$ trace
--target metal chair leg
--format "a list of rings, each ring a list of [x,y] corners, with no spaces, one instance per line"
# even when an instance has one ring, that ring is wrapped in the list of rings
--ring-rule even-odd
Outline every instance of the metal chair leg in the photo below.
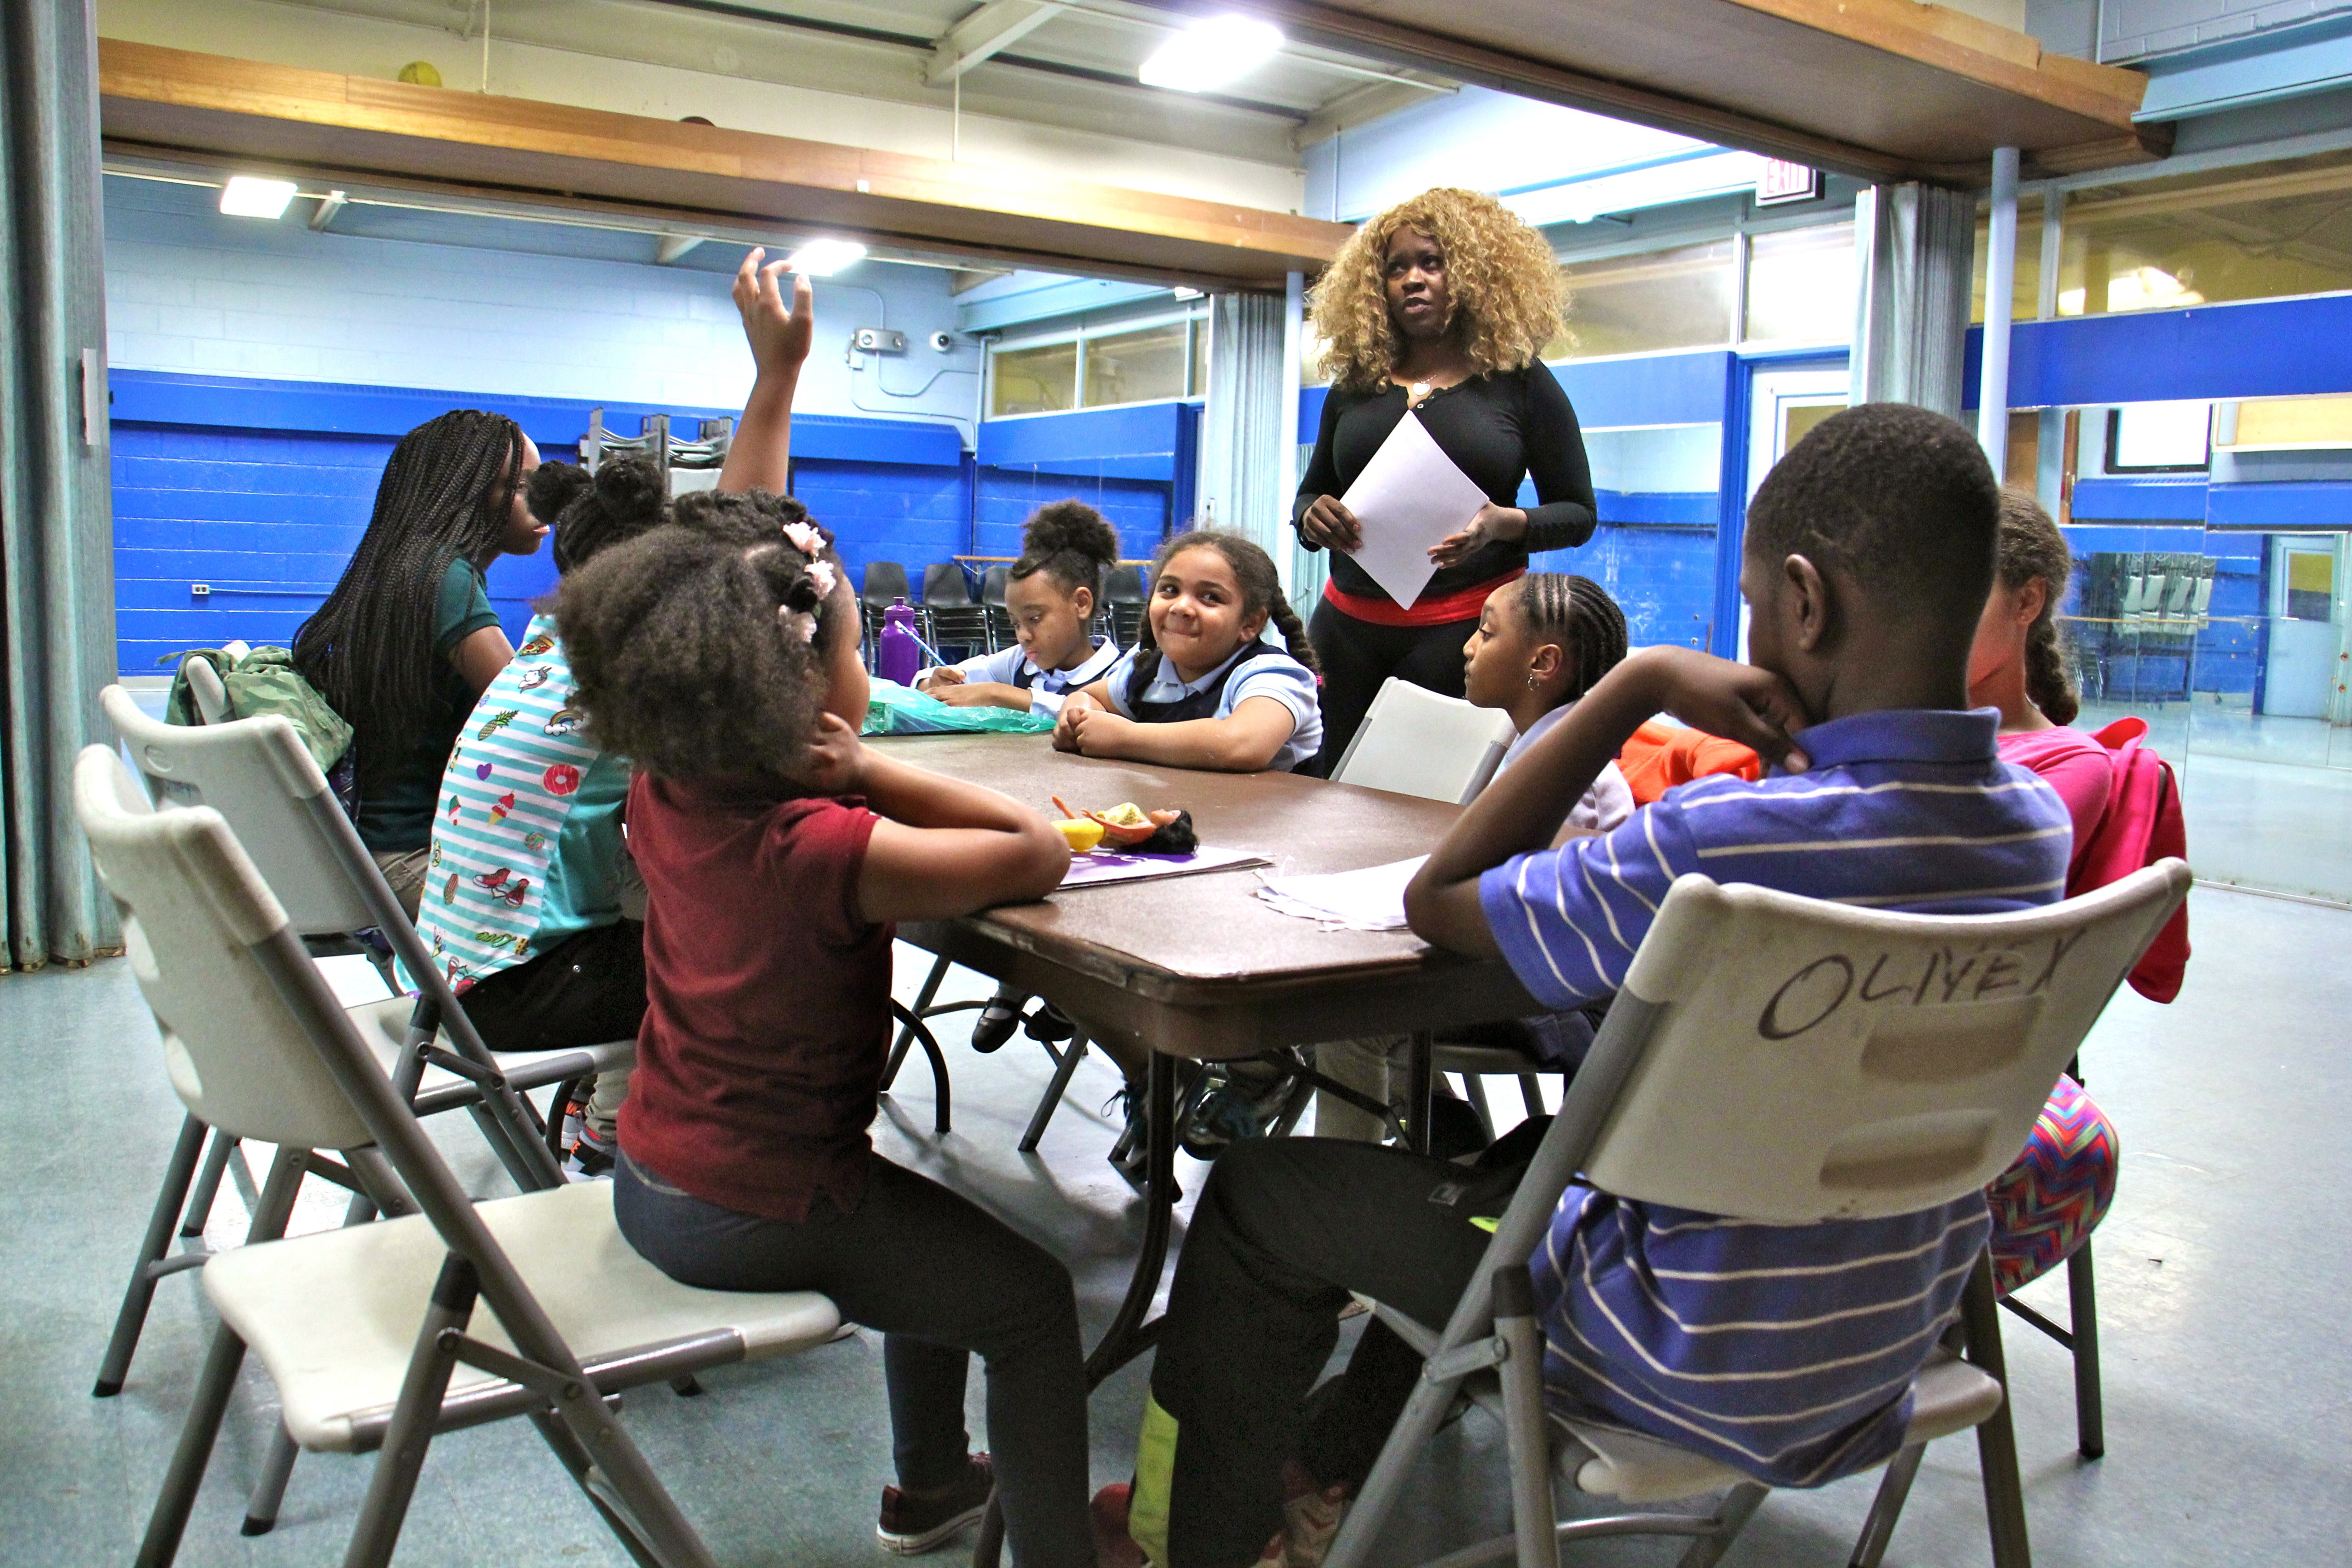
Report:
[[[105,1399],[120,1393],[160,1278],[154,1268],[165,1256],[209,1129],[192,1115],[186,1116],[172,1154],[93,1388],[93,1396]]]
[[[233,1135],[215,1131],[182,1218],[180,1235],[184,1237],[198,1237],[204,1234],[231,1154],[241,1141]]]
[[[1087,1039],[1082,1027],[1058,1051],[1048,1042],[1039,1042],[1056,1060],[1055,1070],[1046,1089],[1037,1103],[1026,1130],[1017,1146],[1020,1152],[1028,1153],[1035,1151],[1049,1122],[1057,1110],[1077,1066],[1087,1051]]]
[[[1711,1531],[1693,1541],[1678,1563],[1678,1568],[1714,1568],[1768,1495],[1769,1488],[1751,1482],[1734,1487],[1721,1500],[1714,1512]]]
[[[2031,1568],[2031,1552],[2002,1348],[1989,1254],[1979,1254],[1960,1302],[1968,1360],[2001,1384],[2004,1394],[2001,1406],[1977,1429],[1993,1568]]]
[[[1462,1076],[1466,1100],[1477,1114],[1486,1141],[1491,1142],[1496,1136],[1494,1121],[1481,1074],[1465,1072]]]
[[[277,1424],[270,1449],[249,1500],[240,1533],[249,1538],[268,1533],[274,1528],[290,1475],[299,1451],[282,1419]]]
[[[199,1378],[188,1415],[136,1559],[137,1568],[167,1568],[173,1559],[193,1509],[247,1351],[246,1343],[226,1323],[218,1328]],[[309,1151],[279,1149],[256,1208],[250,1240],[270,1240],[282,1237],[310,1158]]]
[[[2095,1279],[2091,1242],[2086,1238],[2067,1261],[2079,1451],[2085,1459],[2099,1459],[2105,1453],[2103,1397],[2100,1368]]]
[[[903,1027],[922,1047],[929,1063],[935,1089],[934,1133],[944,1136],[950,1131],[950,1081],[944,1056],[935,1037],[922,1020],[919,1011],[908,1009],[894,1001],[891,1007],[902,1023]]]
[[[1527,1117],[1531,1119],[1544,1114],[1544,1105],[1539,1079],[1536,1075],[1524,1073],[1517,1076],[1517,1085]]]
[[[951,965],[950,960],[942,956],[936,959],[911,1009],[912,1017],[918,1020],[925,1016]],[[914,1024],[910,1022],[903,1026],[894,1046],[879,1086],[879,1092],[888,1092],[910,1047],[914,1035]]]
[[[472,1312],[479,1286],[474,1267],[458,1254],[446,1257],[432,1293],[407,1371],[344,1559],[345,1568],[383,1568],[390,1561],[457,1359],[453,1349],[441,1342],[445,1330],[462,1332]]]
[[[1849,1563],[1849,1568],[1878,1568],[1895,1528],[1902,1509],[1925,1453],[1925,1444],[1916,1444],[1902,1449],[1888,1464]]]

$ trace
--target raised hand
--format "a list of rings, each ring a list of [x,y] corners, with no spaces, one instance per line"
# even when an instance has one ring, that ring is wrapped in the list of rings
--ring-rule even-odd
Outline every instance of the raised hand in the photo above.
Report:
[[[787,308],[781,291],[780,278],[789,263],[782,259],[762,265],[765,250],[756,247],[747,254],[734,279],[732,293],[760,375],[795,375],[810,351],[814,325],[812,284],[806,275],[796,275],[791,305]]]

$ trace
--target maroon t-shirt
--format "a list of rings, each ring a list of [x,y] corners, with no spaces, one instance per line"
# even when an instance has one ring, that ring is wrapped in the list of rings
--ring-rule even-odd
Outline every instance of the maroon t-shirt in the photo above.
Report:
[[[862,919],[856,888],[876,818],[858,797],[790,797],[711,783],[659,780],[637,774],[626,803],[630,848],[648,889],[645,937],[647,1001],[635,1072],[617,1123],[621,1148],[634,1163],[702,1200],[744,1213],[798,1223],[820,1191],[845,1213],[859,1203],[889,1035],[892,927]]]

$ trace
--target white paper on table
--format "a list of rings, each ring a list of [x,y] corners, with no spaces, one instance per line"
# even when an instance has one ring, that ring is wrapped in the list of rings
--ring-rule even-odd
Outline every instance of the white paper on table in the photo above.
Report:
[[[1283,877],[1262,877],[1265,885],[1257,890],[1257,897],[1283,913],[1316,921],[1329,928],[1381,931],[1405,929],[1404,892],[1407,884],[1428,858],[1423,856],[1398,862],[1348,872]]]
[[[1437,568],[1426,553],[1431,547],[1465,528],[1489,499],[1438,446],[1416,415],[1408,411],[1340,499],[1360,525],[1360,543],[1351,557],[1402,606],[1411,607]]]

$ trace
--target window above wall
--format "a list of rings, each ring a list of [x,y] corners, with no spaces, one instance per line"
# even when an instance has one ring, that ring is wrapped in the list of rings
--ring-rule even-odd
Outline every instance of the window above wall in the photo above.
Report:
[[[990,345],[987,413],[992,418],[1202,397],[1206,394],[1210,347],[1208,316],[1204,306],[1184,311],[1099,323],[1002,339]]]

